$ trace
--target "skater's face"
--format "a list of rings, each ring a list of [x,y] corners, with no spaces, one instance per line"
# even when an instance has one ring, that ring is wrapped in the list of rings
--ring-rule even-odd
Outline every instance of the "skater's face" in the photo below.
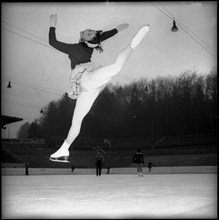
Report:
[[[81,39],[85,40],[86,41],[91,41],[96,35],[96,31],[89,29],[87,29],[81,32],[80,33]]]

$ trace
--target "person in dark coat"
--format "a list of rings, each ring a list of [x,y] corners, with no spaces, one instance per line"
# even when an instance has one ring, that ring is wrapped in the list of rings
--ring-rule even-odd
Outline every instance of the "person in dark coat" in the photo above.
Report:
[[[154,164],[150,162],[148,164],[148,170],[149,168],[148,172],[152,172],[151,171],[152,166],[154,166]]]
[[[25,175],[29,175],[28,167],[28,163],[25,163]]]
[[[102,164],[104,160],[104,157],[103,156],[99,151],[96,156],[96,176],[100,176],[101,174],[102,168]]]
[[[71,168],[71,172],[73,173],[75,168],[76,167],[72,165]]]
[[[142,170],[142,166],[144,163],[144,158],[143,154],[140,149],[138,150],[136,150],[138,151],[134,154],[132,162],[137,164],[137,168],[138,176],[143,176]]]
[[[110,165],[109,167],[108,165],[106,174],[110,174]]]

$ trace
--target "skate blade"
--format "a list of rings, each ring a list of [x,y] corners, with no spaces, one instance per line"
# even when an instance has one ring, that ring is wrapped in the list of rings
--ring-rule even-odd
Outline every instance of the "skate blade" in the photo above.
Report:
[[[62,156],[64,157],[60,157],[56,158],[50,157],[50,160],[56,162],[70,163],[71,162],[67,159],[70,157],[66,156]]]

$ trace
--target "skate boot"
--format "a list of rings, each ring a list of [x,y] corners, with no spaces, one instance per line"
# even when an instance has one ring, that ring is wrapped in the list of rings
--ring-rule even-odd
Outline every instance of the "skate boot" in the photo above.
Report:
[[[142,40],[149,30],[149,25],[144,25],[146,26],[141,27],[137,33],[134,37],[131,42],[131,45],[132,49],[135,49],[139,44]]]
[[[71,162],[69,160],[69,152],[68,147],[69,149],[69,144],[66,142],[64,142],[62,146],[54,153],[50,155],[50,160],[56,162],[63,162],[67,163]]]

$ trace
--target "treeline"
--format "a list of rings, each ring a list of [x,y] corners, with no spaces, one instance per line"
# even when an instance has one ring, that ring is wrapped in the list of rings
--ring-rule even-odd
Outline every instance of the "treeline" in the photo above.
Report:
[[[142,79],[125,86],[116,86],[110,85],[105,88],[99,96],[88,114],[83,121],[81,130],[80,137],[134,138],[152,138],[160,136],[168,136],[192,134],[215,133],[218,131],[216,126],[217,120],[217,75],[214,69],[208,75],[201,75],[191,71],[187,71],[177,76],[158,77],[152,80]],[[28,138],[34,137],[49,139],[52,137],[61,137],[65,138],[71,125],[72,113],[74,111],[75,101],[69,98],[65,93],[60,100],[51,102],[45,107],[41,117],[30,125],[23,125],[20,129],[18,135],[24,135],[24,129]]]

